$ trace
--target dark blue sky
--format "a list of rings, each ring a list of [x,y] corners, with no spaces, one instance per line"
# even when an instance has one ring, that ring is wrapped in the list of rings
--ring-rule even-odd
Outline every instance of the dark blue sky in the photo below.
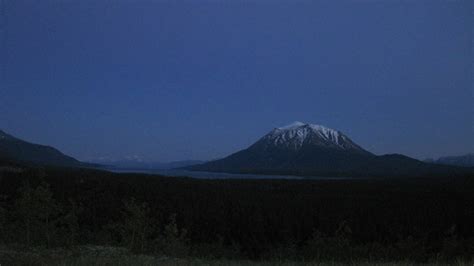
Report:
[[[240,1],[92,0],[3,0],[1,54],[2,76],[0,92],[0,128],[25,140],[52,145],[82,160],[102,156],[119,157],[135,154],[155,160],[209,159],[223,156],[249,145],[271,129],[297,120],[325,125],[342,131],[362,146],[375,153],[401,153],[419,158],[474,152],[473,43],[473,5],[471,0],[436,1],[432,0],[277,1],[251,0]]]

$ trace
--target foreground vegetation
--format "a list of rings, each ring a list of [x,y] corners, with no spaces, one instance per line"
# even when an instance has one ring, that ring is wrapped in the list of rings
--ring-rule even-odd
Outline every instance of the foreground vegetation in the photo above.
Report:
[[[162,255],[138,254],[134,254],[123,248],[117,248],[97,246],[83,246],[72,249],[48,249],[16,250],[8,249],[0,246],[0,262],[5,265],[51,265],[74,266],[100,266],[111,265],[115,266],[142,265],[151,265],[178,266],[182,265],[211,266],[226,265],[235,266],[244,265],[267,266],[273,265],[282,266],[312,265],[317,266],[362,265],[396,266],[399,265],[419,265],[407,260],[395,262],[362,260],[356,260],[348,262],[328,261],[324,262],[310,261],[301,261],[280,259],[254,260],[215,258],[175,258]],[[456,260],[447,264],[445,261],[431,260],[424,264],[433,266],[440,265],[471,266],[474,261],[466,261]]]
[[[325,263],[332,265],[336,263],[411,263],[470,265],[474,252],[474,183],[472,177],[458,177],[449,179],[319,180],[201,180],[132,174],[116,174],[92,170],[31,168],[0,172],[0,244],[0,264],[5,265],[156,265],[159,261],[161,265],[245,265],[251,263],[259,265],[291,265]]]

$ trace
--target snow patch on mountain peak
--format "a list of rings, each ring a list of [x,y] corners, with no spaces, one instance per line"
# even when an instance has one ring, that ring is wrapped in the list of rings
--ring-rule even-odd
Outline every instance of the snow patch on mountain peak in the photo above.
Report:
[[[301,148],[305,142],[318,142],[319,144],[323,144],[327,146],[334,146],[343,149],[345,149],[353,145],[347,145],[350,140],[344,135],[338,131],[321,125],[310,124],[297,121],[293,123],[282,127],[276,128],[266,137],[272,141],[274,145],[283,145],[297,149]]]
[[[305,129],[306,128],[318,133],[323,137],[328,138],[337,138],[341,135],[339,131],[320,125],[314,124],[310,124],[297,121],[293,123],[286,126],[277,128],[276,131],[290,131],[294,130],[301,131]]]

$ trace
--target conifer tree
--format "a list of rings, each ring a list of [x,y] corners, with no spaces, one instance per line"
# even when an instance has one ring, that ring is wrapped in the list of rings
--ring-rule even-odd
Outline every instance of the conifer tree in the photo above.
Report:
[[[77,237],[79,233],[79,220],[78,215],[82,212],[83,208],[73,200],[69,198],[69,207],[68,211],[64,216],[62,219],[63,223],[66,225],[67,231],[67,244],[70,246],[74,246],[76,245]]]
[[[145,203],[140,204],[136,202],[137,201],[133,198],[128,201],[124,202],[124,207],[123,214],[125,218],[121,227],[122,240],[125,242],[129,249],[137,251],[142,252],[144,251],[151,232],[151,221],[149,213],[150,211],[148,205]]]
[[[6,211],[0,204],[0,243],[2,243],[4,241],[5,233],[6,214]]]

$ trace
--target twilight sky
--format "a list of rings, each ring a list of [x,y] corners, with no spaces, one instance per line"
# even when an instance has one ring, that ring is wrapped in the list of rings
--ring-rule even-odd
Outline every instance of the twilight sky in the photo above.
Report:
[[[134,0],[4,0],[0,16],[1,73],[0,92],[0,129],[28,141],[51,145],[79,159],[89,159],[104,156],[116,158],[132,155],[163,161],[217,158],[246,147],[273,128],[296,120],[325,125],[342,131],[363,147],[375,153],[400,153],[419,158],[474,152],[473,5],[472,0],[343,0],[339,1],[241,0]]]

